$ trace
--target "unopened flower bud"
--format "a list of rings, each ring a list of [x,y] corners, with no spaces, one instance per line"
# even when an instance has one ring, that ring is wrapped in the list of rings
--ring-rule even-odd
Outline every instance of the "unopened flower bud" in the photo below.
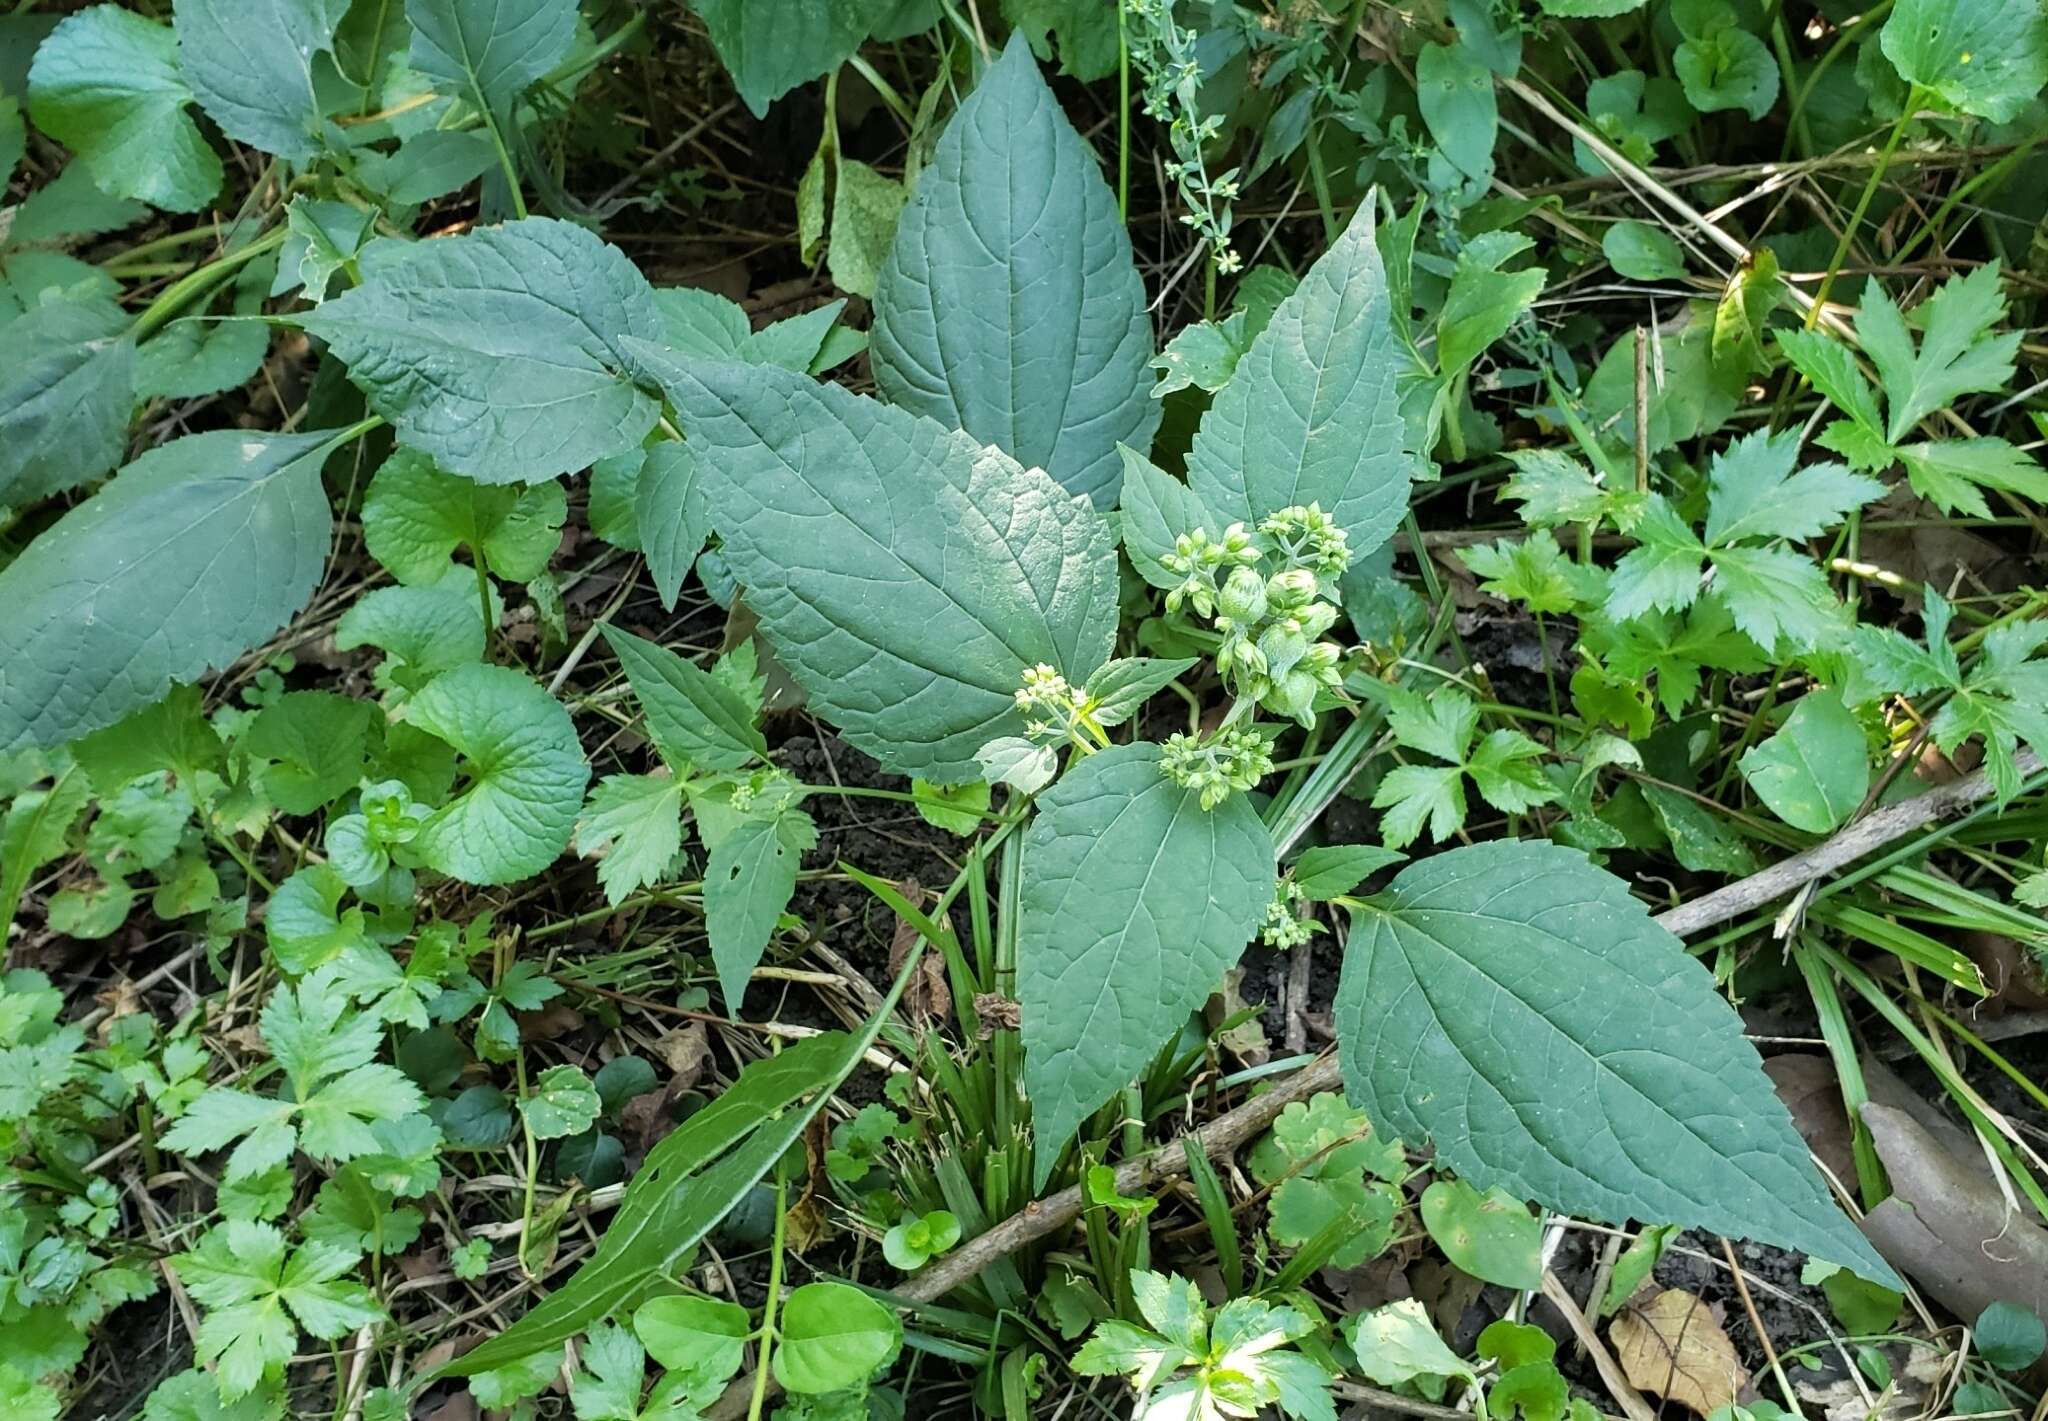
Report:
[[[1318,593],[1318,581],[1314,573],[1306,569],[1294,568],[1275,574],[1267,583],[1267,597],[1274,613],[1292,612],[1306,606]]]
[[[1283,678],[1290,672],[1307,652],[1309,644],[1304,636],[1287,623],[1277,623],[1267,628],[1259,638],[1258,649],[1263,655],[1268,673],[1276,678]]]
[[[1247,624],[1259,621],[1266,615],[1268,603],[1265,580],[1258,572],[1249,567],[1240,566],[1233,570],[1221,591],[1218,603],[1220,613],[1234,621]]]

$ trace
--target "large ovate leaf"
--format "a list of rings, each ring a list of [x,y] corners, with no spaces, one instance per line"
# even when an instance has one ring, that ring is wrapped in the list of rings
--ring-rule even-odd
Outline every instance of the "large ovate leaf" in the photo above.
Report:
[[[1148,449],[1161,409],[1148,393],[1152,339],[1144,289],[1116,203],[1091,150],[1063,115],[1019,31],[949,123],[898,227],[875,299],[872,356],[877,383],[889,400],[995,445],[1104,507],[1113,505],[1122,471],[1116,444]]]
[[[176,38],[170,28],[111,4],[101,4],[67,17],[37,49],[29,77],[30,113],[39,129],[69,146],[85,164],[99,188],[110,195],[141,200],[174,211],[196,211],[220,188],[223,167],[186,108],[194,97],[179,69]]]
[[[663,385],[687,429],[726,561],[782,664],[807,693],[811,705],[890,770],[944,784],[981,778],[975,752],[992,739],[1023,730],[1014,697],[1027,667],[1050,664],[1078,685],[1109,657],[1117,620],[1117,574],[1112,542],[1102,518],[1043,473],[924,418],[779,369],[682,360],[643,345],[635,353]]]
[[[1927,89],[1953,108],[2001,123],[2011,121],[2048,80],[2048,11],[2033,0],[1898,0],[1880,34],[1881,49],[1904,80]]]
[[[1386,278],[1374,238],[1372,203],[1368,200],[1255,339],[1201,423],[1188,458],[1189,485],[1207,505],[1229,519],[1253,524],[1279,509],[1316,502],[1347,531],[1354,556],[1369,552],[1387,540],[1407,509],[1411,462],[1404,445],[1396,376],[1408,360],[1394,332]]]
[[[869,1045],[881,1019],[877,1015],[860,1034],[830,1032],[792,1044],[778,1054],[749,1065],[735,1082],[656,1145],[633,1178],[595,1254],[567,1281],[501,1333],[447,1365],[443,1374],[465,1376],[500,1367],[559,1344],[603,1318],[624,1311],[665,1284],[667,1272],[750,1191],[790,1146]]]
[[[179,67],[200,105],[229,137],[284,158],[305,159],[320,153],[321,106],[315,88],[314,54],[330,49],[336,29],[349,8],[348,0],[178,0],[174,12]]]
[[[128,317],[108,299],[38,305],[5,327],[9,356],[0,379],[0,502],[19,507],[101,475],[121,460],[134,393],[135,346],[127,336]]]
[[[1035,1114],[1037,1181],[1042,1185],[1075,1129],[1141,1071],[1190,1013],[1198,1009],[1238,959],[1274,894],[1274,846],[1257,813],[1241,794],[1205,811],[1196,792],[1165,777],[1159,746],[1140,743],[1106,749],[1083,760],[1042,796],[1026,836],[1017,953],[1025,1057],[1024,1084]]]
[[[658,417],[658,402],[626,376],[620,341],[629,337],[659,338],[662,327],[651,289],[627,257],[587,230],[563,221],[535,218],[416,245],[380,268],[364,283],[304,316],[306,329],[328,341],[374,409],[393,423],[404,443],[483,483],[529,482],[579,470],[600,458],[636,448]]]
[[[565,58],[575,37],[577,0],[406,0],[405,11],[412,28],[410,65],[443,92],[458,95],[477,108],[502,117],[521,92],[544,76]]]
[[[702,18],[713,45],[747,107],[758,118],[766,114],[769,104],[799,85],[826,74],[850,57],[892,7],[876,0],[691,0],[691,7]]]
[[[0,753],[27,744],[58,744],[117,721],[161,697],[173,681],[192,681],[232,660],[283,625],[312,592],[329,550],[331,519],[320,472],[333,433],[290,435],[223,431],[189,435],[148,453],[122,469],[97,495],[67,513],[0,574],[0,705]]]
[[[1409,867],[1354,915],[1335,1006],[1346,1089],[1380,1130],[1412,1142],[1434,1140],[1440,1162],[1477,1188],[1495,1187],[1574,1215],[1612,1221],[1659,1220],[1779,1244],[1850,1266],[1870,1280],[1897,1287],[1895,1275],[1832,1202],[1741,1025],[1707,971],[1612,877],[1576,851],[1541,842],[1507,841],[1454,849]]]
[[[459,667],[433,680],[403,708],[406,723],[451,745],[462,757],[467,787],[426,820],[412,846],[426,864],[465,882],[488,885],[513,882],[546,870],[569,843],[590,773],[567,710],[538,684],[511,668],[476,664]]]

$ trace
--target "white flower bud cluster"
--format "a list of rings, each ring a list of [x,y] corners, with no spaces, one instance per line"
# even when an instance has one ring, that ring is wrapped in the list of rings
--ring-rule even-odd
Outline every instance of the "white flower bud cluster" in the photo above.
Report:
[[[1253,730],[1225,729],[1206,739],[1182,733],[1171,736],[1163,747],[1162,770],[1175,784],[1198,791],[1201,807],[1209,810],[1236,792],[1249,792],[1274,768],[1267,739]]]

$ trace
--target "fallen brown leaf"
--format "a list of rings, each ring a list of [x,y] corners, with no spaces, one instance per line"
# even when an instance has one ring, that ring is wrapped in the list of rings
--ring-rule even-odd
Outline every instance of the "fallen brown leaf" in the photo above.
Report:
[[[707,1028],[704,1023],[694,1021],[680,1028],[665,1033],[654,1042],[656,1052],[672,1074],[679,1088],[686,1089],[696,1084],[709,1058],[710,1050]]]
[[[1749,1379],[1719,1321],[1704,1300],[1680,1289],[1665,1289],[1643,1304],[1626,1306],[1611,1322],[1609,1335],[1626,1376],[1636,1388],[1676,1402],[1703,1416],[1735,1401]]]

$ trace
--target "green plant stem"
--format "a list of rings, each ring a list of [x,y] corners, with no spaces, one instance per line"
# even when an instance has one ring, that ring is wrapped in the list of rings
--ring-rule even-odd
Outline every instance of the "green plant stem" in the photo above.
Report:
[[[527,1246],[532,1233],[531,1226],[534,1206],[537,1169],[537,1143],[524,1105],[527,1097],[527,1079],[523,1050],[515,1052],[515,1068],[521,1107],[519,1111],[524,1145],[524,1181],[521,1224],[517,1254],[521,1271],[528,1271]]]
[[[1803,121],[1805,108],[1813,89],[1827,71],[1867,27],[1884,19],[1892,7],[1893,0],[1880,0],[1842,29],[1793,95],[1784,146],[1781,150],[1781,157],[1790,157],[1792,140]]]
[[[211,291],[241,267],[283,246],[288,234],[285,228],[279,228],[241,248],[208,262],[165,289],[137,317],[131,330],[133,339],[139,343],[160,329],[188,304]]]
[[[486,562],[481,549],[471,549],[476,577],[484,639],[487,647],[493,639],[496,629],[491,607],[491,586]]]
[[[848,59],[848,65],[866,81],[876,94],[898,119],[908,127],[915,127],[915,112],[894,87],[887,82],[871,64],[856,53]]]
[[[491,143],[508,188],[516,217],[523,220],[529,216],[517,169],[513,161],[496,118],[485,104],[479,107],[485,131]]]
[[[219,240],[223,230],[220,224],[211,223],[175,232],[133,246],[97,264],[104,270],[130,273],[135,263],[145,260],[160,253],[211,240]]]
[[[767,1284],[754,1381],[748,1412],[748,1421],[760,1421],[767,1396],[767,1389],[776,1334],[776,1314],[782,1282],[786,1224],[787,1182],[778,1173],[775,1185],[775,1213],[771,1246],[770,1272]]]
[[[1128,225],[1129,203],[1131,135],[1130,74],[1130,57],[1126,0],[1116,0],[1117,12],[1119,55],[1119,136],[1117,197],[1120,224]]]
[[[1829,263],[1805,317],[1805,328],[1812,329],[1818,321],[1834,282],[1849,253],[1862,222],[1909,124],[1917,112],[1922,96],[1922,89],[1916,84],[1910,91],[1901,111],[1842,231]]]

